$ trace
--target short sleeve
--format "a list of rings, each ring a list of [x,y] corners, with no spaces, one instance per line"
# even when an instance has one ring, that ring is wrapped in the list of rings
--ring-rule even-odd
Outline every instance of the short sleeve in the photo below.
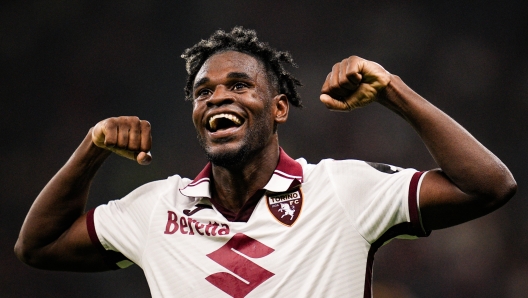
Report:
[[[430,233],[423,230],[418,207],[419,191],[424,172],[419,172],[414,169],[405,169],[389,165],[352,160],[329,162],[329,172],[332,176],[331,180],[339,199],[352,220],[357,231],[370,243],[383,239],[402,238],[415,238],[421,236],[426,236]],[[391,232],[388,238],[387,232]]]
[[[160,184],[167,183],[163,181],[156,181],[144,185],[133,191],[121,199],[108,202],[107,204],[101,205],[89,212],[87,218],[87,225],[89,234],[93,244],[100,249],[107,264],[115,269],[119,268],[123,268],[135,263],[141,266],[141,257],[144,245],[149,233],[149,224],[152,212],[159,198],[162,194],[160,191]]]

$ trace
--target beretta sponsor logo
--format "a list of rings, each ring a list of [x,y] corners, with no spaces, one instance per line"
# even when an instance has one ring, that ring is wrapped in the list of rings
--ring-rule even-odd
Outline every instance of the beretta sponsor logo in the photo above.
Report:
[[[302,189],[298,189],[292,192],[273,194],[267,194],[267,205],[269,210],[274,217],[283,224],[287,226],[293,225],[299,216],[302,208],[303,200]]]

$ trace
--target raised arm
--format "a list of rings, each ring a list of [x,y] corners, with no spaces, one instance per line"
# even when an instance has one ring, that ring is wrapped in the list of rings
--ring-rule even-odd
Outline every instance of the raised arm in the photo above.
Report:
[[[91,183],[97,171],[112,151],[124,157],[137,160],[141,164],[148,164],[152,160],[150,155],[151,139],[150,124],[146,121],[140,120],[136,117],[119,117],[103,120],[91,129],[83,141],[63,167],[59,171],[48,183],[35,200],[27,215],[20,232],[15,248],[15,253],[20,260],[31,266],[43,269],[77,271],[101,271],[109,269],[104,262],[101,255],[92,244],[87,231],[86,222],[85,208]]]
[[[323,86],[320,99],[330,110],[349,111],[376,101],[387,107],[405,119],[419,134],[432,156],[440,168],[428,172],[424,177],[420,191],[419,200],[422,222],[426,229],[439,229],[462,223],[484,215],[502,206],[515,194],[517,186],[513,177],[505,165],[461,126],[447,115],[412,90],[397,76],[391,74],[378,64],[355,56],[352,56],[334,65]]]

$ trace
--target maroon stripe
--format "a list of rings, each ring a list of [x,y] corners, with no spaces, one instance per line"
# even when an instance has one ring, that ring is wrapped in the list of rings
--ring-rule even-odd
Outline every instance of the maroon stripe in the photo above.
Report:
[[[100,242],[98,238],[95,230],[94,217],[94,213],[95,209],[92,209],[87,212],[86,220],[88,233],[92,243],[97,249],[100,253],[103,259],[106,264],[111,270],[116,270],[121,268],[115,263],[128,259],[122,254],[118,252],[114,251],[106,250]]]
[[[106,250],[105,249],[100,242],[98,238],[95,230],[94,217],[94,213],[95,209],[92,209],[88,211],[86,219],[88,233],[91,241],[94,246],[102,253]]]
[[[302,166],[297,162],[287,155],[284,150],[280,148],[279,162],[276,168],[276,170],[278,170],[282,172],[289,174],[288,175],[300,177],[298,182],[303,182],[303,173]],[[290,177],[285,177],[291,179],[293,179]]]
[[[188,186],[195,186],[205,182],[209,182],[210,180],[208,179],[204,179],[196,182],[195,181],[191,182]]]
[[[206,165],[202,170],[196,177],[188,186],[193,186],[195,185],[191,185],[202,178],[208,178],[212,177],[212,165],[210,162],[206,164]]]
[[[411,179],[409,187],[409,191],[408,202],[410,219],[413,229],[414,229],[413,234],[420,237],[425,237],[431,233],[423,230],[419,215],[418,198],[418,186],[420,178],[425,172],[416,172]]]
[[[302,177],[298,176],[294,177],[290,176],[288,176],[277,171],[274,171],[274,175],[275,175],[288,179],[292,180],[297,179],[302,179]]]

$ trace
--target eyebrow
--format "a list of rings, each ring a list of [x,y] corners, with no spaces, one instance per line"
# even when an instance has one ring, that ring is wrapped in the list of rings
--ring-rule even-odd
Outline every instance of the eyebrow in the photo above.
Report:
[[[251,80],[251,78],[247,73],[241,72],[229,72],[226,77],[230,79],[242,79]],[[196,89],[197,87],[210,81],[210,80],[208,77],[204,77],[200,79],[193,85],[193,89]]]
[[[196,89],[197,87],[210,81],[209,78],[205,77],[204,77],[199,80],[193,85],[193,89]]]
[[[239,72],[230,72],[229,74],[228,72],[227,78],[231,78],[246,79],[250,80],[251,78],[247,73]]]

